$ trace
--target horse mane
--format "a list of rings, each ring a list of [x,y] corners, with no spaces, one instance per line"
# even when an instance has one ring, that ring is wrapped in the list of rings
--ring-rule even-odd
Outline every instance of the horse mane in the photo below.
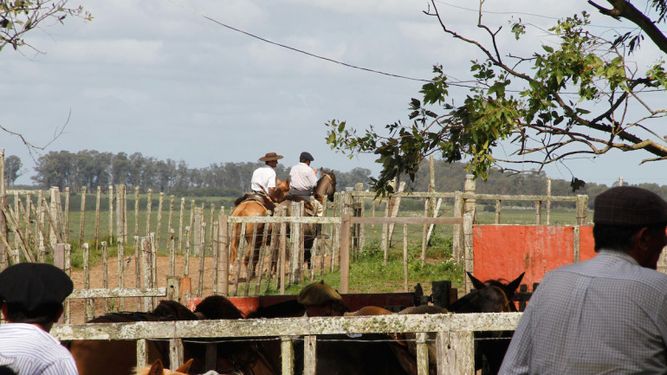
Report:
[[[203,315],[205,319],[242,319],[243,315],[234,304],[225,297],[221,295],[212,295],[207,297],[198,304],[195,309],[195,313],[199,313]]]
[[[93,318],[87,322],[91,323],[107,323],[124,322],[147,321],[162,321],[185,320],[198,320],[197,316],[186,307],[176,301],[162,300],[154,310],[150,312],[113,312]]]
[[[325,196],[330,200],[328,201],[333,201],[333,195],[336,191],[336,177],[334,171],[323,168],[320,168],[320,172],[322,176],[319,178],[313,190],[313,196],[320,201],[323,202]],[[327,182],[325,177],[329,177],[330,180],[331,192],[323,191],[322,185],[323,185]]]
[[[290,317],[296,317],[303,316],[307,309],[295,299],[291,299],[286,301],[267,306],[262,306],[247,316],[248,319],[257,318],[267,318]]]
[[[493,312],[503,312],[508,310],[508,306],[511,304],[505,293],[501,288],[491,285],[490,285],[482,289],[475,289],[462,297],[450,305],[449,309],[456,313],[470,313]]]
[[[141,369],[136,367],[134,374],[137,375],[186,375],[194,359],[190,359],[180,366],[175,370],[165,369],[162,361],[158,359],[149,366]]]

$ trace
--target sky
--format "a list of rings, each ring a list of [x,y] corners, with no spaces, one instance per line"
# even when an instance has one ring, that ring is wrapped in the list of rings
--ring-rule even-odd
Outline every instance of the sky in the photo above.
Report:
[[[326,143],[326,122],[332,119],[344,120],[359,129],[401,121],[408,124],[408,102],[418,95],[423,82],[373,73],[318,59],[247,36],[224,27],[206,17],[281,44],[357,66],[418,79],[431,79],[433,64],[441,64],[452,79],[469,79],[469,61],[480,56],[477,50],[445,36],[435,18],[424,15],[429,3],[422,0],[173,0],[151,1],[123,0],[86,0],[83,4],[94,17],[91,22],[70,18],[63,23],[49,22],[28,34],[27,40],[35,49],[26,48],[16,51],[6,47],[0,54],[0,125],[24,135],[33,145],[46,145],[65,123],[64,131],[44,152],[63,150],[74,152],[87,149],[116,153],[140,152],[145,156],[186,162],[190,167],[203,168],[213,163],[253,162],[270,150],[286,156],[280,163],[287,166],[297,163],[300,151],[308,151],[315,156],[314,166],[347,171],[356,167],[369,168],[375,176],[380,171],[371,154],[351,158],[332,151]],[[526,40],[518,44],[505,35],[500,43],[525,53],[550,37],[545,31],[559,18],[584,9],[592,13],[592,23],[603,32],[627,32],[630,25],[599,15],[584,1],[486,0],[484,22],[508,30],[508,20],[519,17],[528,24]],[[667,185],[667,162],[638,164],[649,155],[616,152],[593,159],[587,158],[546,168],[549,177],[569,180],[572,176],[609,185],[620,177],[631,183],[652,182]],[[437,0],[436,4],[449,27],[473,37],[484,38],[476,26],[478,1]],[[29,184],[34,162],[19,138],[0,132],[0,145],[7,155],[21,156],[25,173],[16,183]],[[636,56],[640,64],[655,61],[661,53],[648,42]],[[452,90],[454,100],[461,104],[465,94]],[[664,92],[650,100],[667,102]]]

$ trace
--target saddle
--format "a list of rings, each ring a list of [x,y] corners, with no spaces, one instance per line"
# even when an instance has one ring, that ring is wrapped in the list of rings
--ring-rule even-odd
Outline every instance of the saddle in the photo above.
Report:
[[[304,215],[307,216],[316,216],[316,211],[314,206],[312,205],[311,200],[312,196],[295,195],[289,194],[291,195],[286,196],[285,200],[287,201],[298,202],[304,202]]]
[[[255,192],[248,192],[243,195],[235,200],[234,205],[235,207],[243,202],[248,201],[255,201],[262,205],[266,209],[272,214],[272,215],[276,205],[271,199],[271,198],[264,194]]]

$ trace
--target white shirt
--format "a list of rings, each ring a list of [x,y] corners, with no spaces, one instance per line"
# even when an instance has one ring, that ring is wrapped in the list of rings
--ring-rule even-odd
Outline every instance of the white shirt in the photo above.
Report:
[[[57,339],[35,325],[22,323],[5,323],[0,325],[0,358],[11,360],[10,367],[21,375],[78,375],[75,362],[69,351],[59,343]]]
[[[290,173],[290,188],[300,191],[310,191],[316,186],[317,182],[317,177],[315,171],[308,164],[301,162],[291,168]]]
[[[269,193],[269,188],[274,188],[276,185],[276,174],[275,170],[271,167],[267,165],[256,169],[253,173],[251,180],[251,189],[252,191]]]

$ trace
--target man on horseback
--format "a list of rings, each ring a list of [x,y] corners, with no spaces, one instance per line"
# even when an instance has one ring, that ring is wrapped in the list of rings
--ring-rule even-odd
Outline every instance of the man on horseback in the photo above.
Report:
[[[317,184],[317,172],[315,168],[310,167],[310,163],[315,160],[309,152],[301,152],[299,159],[299,163],[293,166],[290,170],[290,188],[289,195],[295,197],[303,197],[303,199],[311,204],[315,216],[323,216],[323,206],[318,200],[313,197],[313,189]]]
[[[277,178],[275,170],[279,160],[284,157],[274,152],[269,152],[259,159],[259,161],[264,161],[266,165],[255,169],[251,178],[251,192],[246,193],[234,202],[234,207],[245,201],[250,200],[257,201],[269,211],[272,212],[280,199],[277,197],[284,197],[287,187],[280,191],[277,190]]]
[[[260,167],[254,170],[251,179],[251,190],[256,193],[270,196],[271,192],[276,186],[276,174],[275,169],[278,163],[278,160],[284,157],[274,152],[268,152],[258,160],[265,162],[265,166]]]

